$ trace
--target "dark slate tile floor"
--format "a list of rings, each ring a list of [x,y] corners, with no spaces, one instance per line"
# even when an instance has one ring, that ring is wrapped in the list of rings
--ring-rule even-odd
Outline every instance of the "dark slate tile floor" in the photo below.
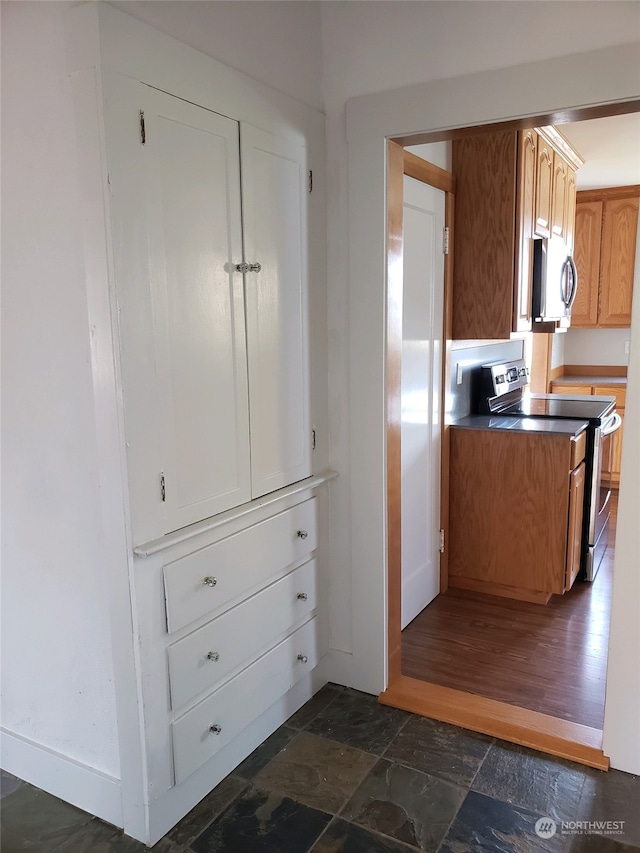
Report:
[[[605,773],[380,705],[374,697],[328,684],[242,763],[153,848],[154,853],[354,853],[629,853],[640,850],[640,778],[615,771]],[[0,850],[4,853],[142,853],[148,848],[101,821],[2,771]]]

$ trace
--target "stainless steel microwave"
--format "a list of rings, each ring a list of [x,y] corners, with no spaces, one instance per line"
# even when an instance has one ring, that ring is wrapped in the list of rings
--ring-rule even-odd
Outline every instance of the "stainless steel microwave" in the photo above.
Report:
[[[572,306],[577,293],[578,283],[578,276],[574,260],[568,252],[563,240],[551,238],[534,238],[532,296],[532,318],[534,322],[558,321],[564,326],[570,318]]]

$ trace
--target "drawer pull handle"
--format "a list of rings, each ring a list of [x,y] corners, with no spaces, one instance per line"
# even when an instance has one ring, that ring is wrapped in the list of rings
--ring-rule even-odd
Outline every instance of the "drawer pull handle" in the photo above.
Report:
[[[299,661],[304,664],[307,663],[308,659],[306,655],[300,654],[298,654],[297,659]]]
[[[206,656],[208,660],[215,662],[219,661],[220,657],[219,653],[216,651],[210,651]]]
[[[297,536],[303,540],[307,538],[309,533],[305,530],[298,530],[297,532]]]
[[[210,726],[209,729],[210,732],[215,734],[218,735],[220,734],[222,730],[220,725],[216,723]]]
[[[299,592],[297,595],[297,599],[302,601],[306,601],[308,598],[307,594],[303,592]]]
[[[204,585],[206,585],[210,587],[214,587],[217,583],[217,579],[216,578],[211,576],[206,576],[203,580]]]

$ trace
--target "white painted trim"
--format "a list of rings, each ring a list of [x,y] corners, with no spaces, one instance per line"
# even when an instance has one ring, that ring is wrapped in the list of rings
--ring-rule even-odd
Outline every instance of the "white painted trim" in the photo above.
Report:
[[[134,547],[134,553],[138,556],[146,557],[163,551],[177,544],[185,542],[227,524],[231,521],[253,514],[262,507],[275,505],[280,502],[285,501],[292,496],[311,491],[338,476],[338,472],[327,470],[318,474],[246,503],[205,520],[188,526],[177,531]],[[249,519],[245,519],[249,525]]]
[[[120,780],[9,731],[1,727],[1,762],[2,768],[35,786],[69,803],[118,827],[123,827],[123,817]]]
[[[78,172],[83,193],[82,208],[84,262],[90,336],[93,389],[102,517],[100,549],[105,600],[109,607],[122,793],[121,823],[127,832],[140,834],[145,826],[144,795],[146,783],[141,691],[137,676],[139,651],[136,641],[133,576],[126,467],[117,336],[114,319],[116,313],[114,290],[110,285],[111,267],[111,233],[106,180],[106,165],[100,73],[97,66],[70,76],[76,123]]]
[[[391,137],[544,115],[563,109],[637,100],[639,47],[637,42],[515,66],[471,74],[353,98],[347,102],[347,139],[351,142],[365,138]],[[576,66],[585,71],[588,79],[576,77]]]

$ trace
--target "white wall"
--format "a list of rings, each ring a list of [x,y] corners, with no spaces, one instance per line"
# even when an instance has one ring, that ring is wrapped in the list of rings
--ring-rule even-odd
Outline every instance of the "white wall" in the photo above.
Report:
[[[628,44],[629,34],[638,34],[638,4],[503,4],[504,13],[518,17],[505,39],[504,18],[491,36],[483,27],[491,24],[491,7],[479,2],[461,24],[462,4],[444,4],[434,18],[451,13],[450,29],[430,28],[423,19],[420,41],[414,10],[405,17],[397,11],[382,26],[385,6],[357,4],[332,5],[323,16],[330,175],[329,198],[329,262],[330,302],[350,312],[345,317],[334,311],[335,335],[345,344],[331,349],[336,359],[349,347],[348,361],[333,364],[333,376],[349,376],[341,385],[349,405],[351,446],[337,447],[342,488],[350,487],[350,548],[352,564],[353,684],[374,693],[386,686],[385,640],[379,624],[385,621],[386,564],[384,362],[385,296],[385,137],[541,114],[573,106],[638,98],[640,87],[637,73],[640,43]],[[620,639],[638,632],[629,610],[614,604],[614,619],[620,619],[612,633],[613,664],[609,675],[605,735],[619,725],[611,758],[614,767],[639,772],[637,721],[640,716],[637,683],[640,679],[640,649],[637,643],[623,647]],[[634,596],[637,572],[631,533],[616,552],[616,598],[621,603]],[[415,83],[417,73],[426,81],[429,68],[434,76],[460,58],[454,73],[491,63],[491,70],[350,99],[344,112],[344,99],[355,90],[368,91],[389,83]],[[570,56],[551,29],[539,40],[531,34],[540,33],[538,16],[557,9],[559,16],[547,15],[546,26],[558,24],[580,52]],[[545,60],[528,65],[510,66],[516,56],[520,62],[533,55]],[[390,75],[382,80],[375,68],[377,55]],[[613,43],[616,49],[585,52],[587,48]],[[630,672],[625,683],[621,661],[625,656]],[[571,27],[560,26],[563,14],[571,15]],[[357,46],[348,56],[344,49],[349,42]],[[623,492],[621,519],[627,518]],[[639,393],[630,379],[629,394]],[[556,59],[548,59],[549,50],[557,52]],[[488,57],[485,44],[494,50]]]
[[[630,329],[569,329],[565,335],[564,350],[564,364],[573,365],[581,364],[594,365],[611,365],[626,366],[629,362],[629,353]]]
[[[103,587],[98,472],[88,326],[71,94],[65,68],[64,17],[68,3],[2,3],[2,282],[3,286],[2,339],[2,476],[3,497],[2,540],[2,724],[7,731],[115,777],[120,773],[107,602]]]
[[[631,353],[628,370],[628,379],[617,525],[612,608],[605,708],[606,712],[603,750],[612,757],[613,766],[636,774],[640,773],[640,738],[638,730],[640,715],[640,572],[638,568],[638,508],[640,504],[640,443],[637,438],[640,433],[640,301],[636,285],[632,317]],[[637,240],[634,282],[640,282],[640,229]]]
[[[111,5],[156,28],[283,93],[317,108],[322,108],[322,67],[320,33],[320,4],[303,0],[236,1],[168,0],[114,0]]]
[[[357,484],[352,494],[350,475],[352,449],[349,409],[359,389],[351,386],[349,363],[353,312],[363,311],[364,304],[351,304],[348,273],[350,258],[348,229],[349,201],[348,145],[346,140],[345,105],[350,97],[528,62],[625,42],[640,30],[640,4],[636,2],[455,2],[328,2],[322,4],[323,89],[327,120],[328,194],[327,216],[330,358],[329,364],[332,465],[341,474],[332,491],[335,509],[332,546],[332,640],[335,647],[351,654],[354,647],[350,609],[353,596],[366,594],[357,581],[354,590],[350,562],[364,559],[352,539],[351,523],[361,501],[362,484]],[[396,133],[430,127],[428,107],[420,116],[414,115],[393,129]],[[354,440],[359,446],[367,439],[368,425],[354,430]],[[396,102],[399,113],[411,90],[402,89]],[[369,239],[384,239],[384,218]],[[465,92],[454,92],[455,105],[464,104]],[[375,478],[365,488],[379,488]],[[371,371],[382,367],[371,364]]]

